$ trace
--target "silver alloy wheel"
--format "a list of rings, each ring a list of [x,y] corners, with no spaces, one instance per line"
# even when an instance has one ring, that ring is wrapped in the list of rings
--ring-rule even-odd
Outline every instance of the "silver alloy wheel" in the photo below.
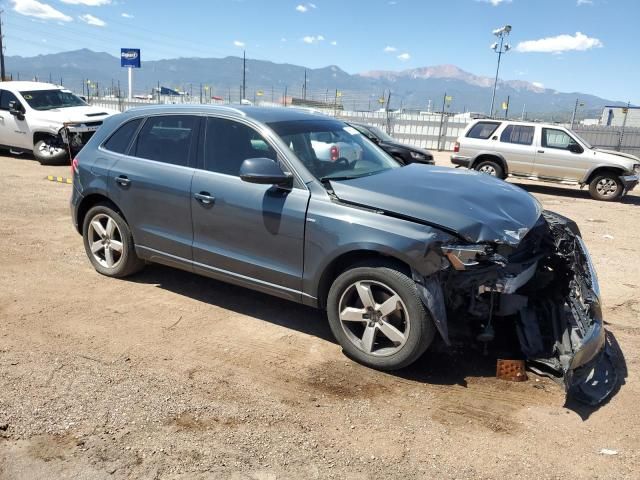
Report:
[[[42,141],[38,149],[40,153],[44,155],[55,156],[59,155],[59,154],[65,150],[61,147],[57,147],[49,144],[45,141]]]
[[[496,170],[492,165],[486,164],[479,168],[478,171],[482,173],[488,174],[492,176],[497,176],[497,174]]]
[[[94,216],[89,225],[87,234],[90,249],[95,260],[104,267],[111,268],[117,268],[123,257],[123,243],[121,233],[114,219],[106,214],[101,213]]]
[[[617,183],[613,179],[609,178],[602,178],[597,182],[596,189],[599,194],[604,197],[609,197],[614,196],[618,188]]]
[[[388,356],[397,353],[405,344],[408,338],[410,329],[410,320],[406,306],[398,294],[387,285],[376,281],[357,281],[346,288],[339,301],[339,317],[343,330],[350,341],[360,350],[370,355],[379,356]]]

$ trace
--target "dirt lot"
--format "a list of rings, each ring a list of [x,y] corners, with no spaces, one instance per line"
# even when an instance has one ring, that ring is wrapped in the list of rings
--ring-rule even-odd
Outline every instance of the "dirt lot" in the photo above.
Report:
[[[494,379],[494,363],[480,357],[431,352],[410,369],[395,375],[373,371],[349,361],[333,341],[322,312],[156,265],[128,280],[113,280],[98,275],[86,259],[81,240],[72,228],[67,207],[71,186],[44,181],[45,174],[68,175],[68,167],[44,168],[31,159],[0,158],[0,479],[196,478],[265,479],[474,478],[638,478],[640,470],[640,380],[638,362],[640,347],[640,245],[640,196],[629,196],[623,203],[601,204],[574,188],[521,182],[549,208],[576,219],[590,248],[600,276],[608,327],[624,350],[629,375],[617,395],[598,410],[564,404],[564,391],[550,380],[533,376],[523,384],[508,383]],[[601,453],[602,449],[615,450],[615,456]]]

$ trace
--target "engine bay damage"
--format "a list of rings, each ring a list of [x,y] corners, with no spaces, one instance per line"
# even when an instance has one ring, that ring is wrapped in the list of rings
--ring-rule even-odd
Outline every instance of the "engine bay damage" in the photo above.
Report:
[[[565,384],[567,396],[594,406],[607,398],[617,385],[617,377],[605,339],[598,282],[589,254],[574,222],[555,213],[543,212],[538,221],[516,246],[498,243],[464,244],[449,244],[440,246],[444,267],[428,277],[421,277],[414,273],[422,300],[428,308],[446,345],[473,345],[485,351],[525,360],[531,370],[550,376]]]

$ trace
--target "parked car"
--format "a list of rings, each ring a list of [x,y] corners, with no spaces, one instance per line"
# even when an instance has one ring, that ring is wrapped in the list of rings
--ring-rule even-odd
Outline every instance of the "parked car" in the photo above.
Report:
[[[47,83],[20,81],[0,82],[0,147],[7,148],[14,153],[33,152],[34,157],[43,164],[69,162],[69,146],[73,152],[79,150],[107,117],[117,112],[99,107],[93,107],[67,89]]]
[[[438,335],[445,344],[466,342],[525,359],[564,379],[569,394],[593,404],[602,401],[615,387],[616,374],[607,350],[596,274],[575,222],[543,209],[538,201],[524,190],[484,174],[414,164],[403,167],[349,126],[338,120],[281,108],[176,105],[139,108],[109,118],[73,161],[72,217],[93,267],[108,277],[125,277],[138,271],[148,262],[157,262],[326,310],[331,330],[347,355],[364,364],[382,370],[400,369],[417,360]],[[363,151],[358,160],[338,162],[317,161],[310,138],[329,132]]]
[[[347,122],[353,127],[379,146],[386,152],[404,165],[414,163],[435,164],[433,156],[428,150],[423,149],[400,143],[378,127],[361,123]]]
[[[594,199],[611,201],[618,199],[637,185],[640,173],[640,159],[635,156],[619,152],[599,149],[592,146],[573,131],[557,125],[493,120],[478,120],[471,123],[457,141],[450,159],[453,164],[466,167],[504,179],[510,176],[547,181],[578,184],[583,187],[588,185],[590,194]]]
[[[352,162],[360,159],[362,155],[362,148],[357,144],[351,141],[349,133],[343,131],[341,132],[315,132],[310,135],[311,146],[318,160],[331,162],[342,161],[348,161]]]

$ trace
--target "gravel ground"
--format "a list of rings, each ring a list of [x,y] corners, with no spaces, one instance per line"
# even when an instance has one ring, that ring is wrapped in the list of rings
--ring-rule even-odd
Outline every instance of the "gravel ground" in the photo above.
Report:
[[[86,258],[80,237],[72,228],[67,207],[71,186],[44,181],[45,174],[68,175],[68,167],[43,167],[28,158],[0,157],[0,479],[53,478],[57,479],[148,478],[176,479],[401,478],[476,479],[639,478],[640,417],[638,355],[640,350],[639,197],[632,194],[620,203],[598,203],[576,188],[518,181],[551,209],[578,221],[599,273],[608,328],[624,350],[628,374],[618,393],[599,410],[565,404],[563,390],[550,380],[532,375],[527,383],[508,383],[494,379],[494,361],[468,353],[431,352],[409,369],[396,374],[376,372],[349,361],[333,341],[323,313],[299,305],[160,266],[152,266],[129,280],[112,280],[96,274]],[[438,155],[438,163],[447,164],[446,155]]]

